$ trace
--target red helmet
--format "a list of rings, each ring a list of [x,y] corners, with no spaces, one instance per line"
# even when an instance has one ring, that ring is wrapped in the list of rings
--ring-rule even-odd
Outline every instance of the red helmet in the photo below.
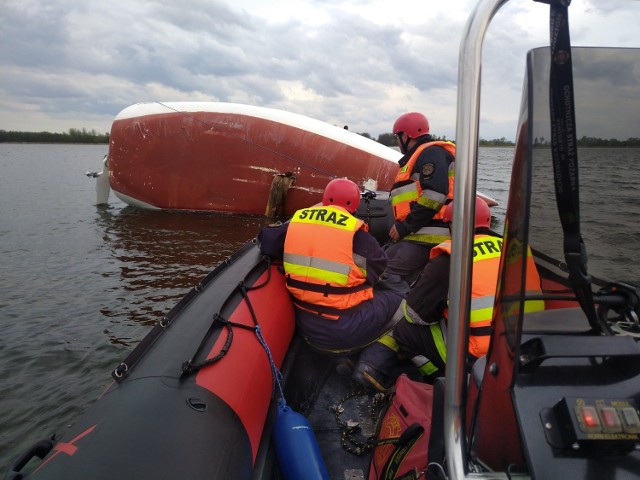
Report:
[[[491,213],[488,205],[481,197],[476,197],[475,216],[475,228],[489,228],[491,220]],[[453,218],[453,201],[446,206],[442,221],[446,222],[452,222]]]
[[[360,191],[357,185],[352,181],[345,178],[337,178],[329,182],[324,190],[323,199],[323,205],[336,205],[344,208],[351,213],[354,213],[358,208],[360,201]]]
[[[393,126],[393,134],[405,133],[410,138],[416,138],[429,133],[429,123],[427,119],[423,114],[416,112],[410,112],[402,115],[396,120]]]

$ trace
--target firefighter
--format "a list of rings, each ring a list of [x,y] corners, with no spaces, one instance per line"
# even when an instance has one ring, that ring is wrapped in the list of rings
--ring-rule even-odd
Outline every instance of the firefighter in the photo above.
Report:
[[[446,361],[446,334],[451,241],[447,240],[432,249],[429,262],[401,306],[403,317],[395,326],[390,334],[384,336],[363,352],[353,374],[355,381],[384,392],[394,380],[394,371],[397,364],[398,355],[411,360],[425,380],[429,381],[438,376],[444,376]],[[494,300],[499,272],[500,258],[502,250],[502,240],[490,231],[490,210],[486,203],[477,196],[475,211],[475,225],[469,345],[469,364],[487,353],[490,339]],[[540,292],[540,279],[534,264],[527,271],[527,287]],[[449,203],[442,218],[448,225],[452,221],[453,203]],[[543,309],[542,302],[534,303],[531,308]]]
[[[455,147],[453,143],[445,141],[433,141],[429,133],[430,129],[428,120],[422,113],[410,112],[400,115],[392,127],[400,150],[404,155],[399,162],[399,170],[390,193],[390,198],[395,220],[389,232],[390,243],[385,250],[389,260],[385,276],[398,276],[410,285],[417,277],[428,261],[431,248],[450,238],[447,225],[442,219],[444,208],[453,198]]]
[[[324,191],[322,204],[296,211],[288,223],[275,227],[266,227],[259,235],[262,251],[277,259],[282,258],[287,287],[292,294],[298,331],[313,348],[324,353],[347,355],[357,352],[391,329],[394,316],[402,300],[402,294],[382,287],[379,280],[387,264],[385,253],[364,222],[353,215],[360,203],[360,191],[356,184],[345,178],[331,180]]]

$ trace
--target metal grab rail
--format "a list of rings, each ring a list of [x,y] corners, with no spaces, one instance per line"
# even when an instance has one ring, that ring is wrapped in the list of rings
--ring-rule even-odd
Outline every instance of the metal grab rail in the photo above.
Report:
[[[464,320],[470,311],[472,250],[474,227],[479,131],[481,69],[483,39],[489,24],[495,13],[509,0],[480,0],[471,14],[463,32],[459,56],[458,86],[456,128],[455,197],[456,206],[453,222],[452,248],[449,293],[449,315],[447,345],[447,380],[445,384],[445,406],[444,417],[448,472],[451,479],[476,478],[507,478],[506,474],[468,474],[464,425],[465,360],[468,341],[468,323]]]

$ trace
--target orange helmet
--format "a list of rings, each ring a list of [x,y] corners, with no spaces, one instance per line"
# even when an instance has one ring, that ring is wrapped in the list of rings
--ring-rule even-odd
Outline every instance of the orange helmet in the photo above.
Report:
[[[358,208],[360,201],[360,191],[357,185],[352,181],[345,178],[338,178],[330,181],[325,188],[323,196],[323,205],[336,205],[344,208],[351,213],[354,213]]]
[[[405,133],[410,138],[416,138],[429,133],[430,129],[428,120],[423,114],[416,112],[410,112],[402,115],[396,120],[393,126],[393,134]]]
[[[491,220],[491,213],[488,205],[481,197],[476,197],[475,216],[475,228],[489,228]],[[453,201],[446,206],[446,208],[442,220],[447,223],[452,222],[453,218]]]

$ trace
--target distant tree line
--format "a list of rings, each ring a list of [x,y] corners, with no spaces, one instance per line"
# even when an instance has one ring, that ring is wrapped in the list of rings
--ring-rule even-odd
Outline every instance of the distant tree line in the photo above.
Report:
[[[480,139],[480,146],[514,146],[514,143],[503,137],[499,139],[488,140]],[[397,144],[395,135],[392,133],[385,133],[378,136],[377,142],[387,146],[396,146]],[[433,140],[445,141],[447,140],[446,136],[439,137],[435,135],[431,135]],[[367,132],[359,134],[368,138],[373,139]]]
[[[25,132],[0,130],[0,143],[4,142],[25,143],[65,143],[88,144],[109,144],[109,133],[100,134],[94,129],[89,131],[85,128],[79,129],[72,128],[63,133],[41,132]]]
[[[587,147],[612,147],[621,148],[640,147],[640,138],[632,137],[626,140],[610,139],[606,139],[584,136],[577,140],[578,146]],[[550,140],[543,137],[536,137],[534,140],[534,147],[539,147],[550,146]]]
[[[515,143],[509,140],[505,139],[505,137],[501,137],[500,139],[486,140],[481,138],[479,142],[480,147],[481,146],[492,147],[502,147],[513,146],[516,144]]]
[[[640,138],[633,137],[626,140],[610,139],[606,139],[584,136],[577,140],[578,146],[585,147],[616,147],[623,148],[640,147]],[[506,147],[513,146],[516,144],[502,136],[502,138],[490,140],[480,139],[479,145],[486,147]],[[385,133],[378,136],[377,142],[387,146],[397,146],[395,134],[390,133]],[[534,147],[539,147],[550,146],[550,140],[543,137],[538,137],[534,139]],[[447,140],[446,136],[440,137],[436,136],[432,136],[433,140]],[[361,133],[360,135],[373,139],[368,133]]]

